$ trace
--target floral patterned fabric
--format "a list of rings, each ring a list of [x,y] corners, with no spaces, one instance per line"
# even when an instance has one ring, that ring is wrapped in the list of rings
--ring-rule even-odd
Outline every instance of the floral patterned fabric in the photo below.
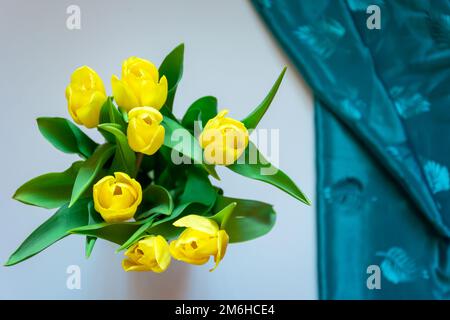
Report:
[[[450,177],[450,90],[450,3],[445,1],[408,0],[316,0],[312,1],[278,0],[254,0],[254,5],[314,92],[316,103],[317,185],[319,248],[319,273],[320,297],[326,299],[435,299],[450,299]],[[367,20],[372,14],[365,12],[370,5],[377,5],[380,15],[380,29],[368,29]],[[378,266],[382,274],[380,289],[368,289],[367,280],[372,275],[371,266]]]

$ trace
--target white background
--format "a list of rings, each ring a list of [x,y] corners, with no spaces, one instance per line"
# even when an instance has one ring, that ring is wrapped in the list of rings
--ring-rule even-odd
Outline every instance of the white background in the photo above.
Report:
[[[143,1],[8,1],[0,0],[0,49],[1,159],[1,200],[0,259],[2,264],[30,232],[51,215],[51,211],[24,205],[10,199],[16,188],[29,179],[43,173],[63,171],[77,157],[59,152],[40,136],[34,119],[39,116],[68,116],[64,92],[71,73],[78,66],[86,64],[95,69],[102,77],[110,94],[110,75],[120,73],[121,62],[129,56],[134,55],[149,59],[158,65],[169,51],[181,42],[185,43],[185,72],[175,100],[175,113],[180,117],[191,102],[204,95],[215,95],[219,100],[219,107],[231,109],[230,116],[240,119],[249,113],[263,98],[284,66],[288,65],[288,71],[276,98],[259,127],[280,129],[280,167],[289,174],[314,202],[315,182],[312,97],[307,87],[277,45],[249,2],[241,0]],[[0,267],[0,298],[111,299],[146,299],[169,298],[202,299],[313,299],[317,298],[315,208],[306,206],[275,188],[234,174],[221,167],[219,174],[223,177],[220,185],[229,196],[256,199],[273,203],[278,214],[276,226],[268,235],[250,242],[229,246],[226,257],[215,272],[208,272],[211,264],[197,267],[174,261],[165,274],[139,273],[125,273],[121,267],[122,254],[114,254],[115,246],[99,240],[89,261],[84,258],[84,237],[74,236],[64,239],[38,255],[14,267]],[[81,30],[70,31],[66,27],[66,7],[75,3],[81,7]],[[67,290],[66,285],[66,268],[73,263],[81,268],[81,290]],[[99,138],[92,130],[88,133]]]

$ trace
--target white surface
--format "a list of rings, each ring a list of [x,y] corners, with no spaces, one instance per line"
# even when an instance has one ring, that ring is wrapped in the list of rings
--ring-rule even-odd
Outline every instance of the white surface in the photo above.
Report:
[[[71,72],[80,65],[88,64],[102,76],[110,93],[110,75],[120,73],[121,61],[131,55],[141,56],[159,64],[167,53],[180,42],[185,42],[185,72],[175,100],[175,113],[180,116],[191,102],[203,95],[215,95],[219,100],[219,107],[231,109],[231,116],[240,119],[262,100],[284,65],[288,65],[289,69],[277,96],[261,124],[260,128],[280,128],[280,165],[314,201],[315,188],[312,98],[307,88],[276,44],[248,1],[207,1],[8,1],[0,0],[0,19],[1,103],[1,206],[0,259],[3,263],[29,233],[51,215],[51,211],[23,205],[10,199],[16,188],[29,179],[43,173],[64,170],[76,157],[57,152],[39,133],[34,121],[37,116],[68,116],[64,92]],[[99,240],[90,259],[84,259],[84,238],[75,236],[63,240],[36,256],[14,267],[0,267],[0,298],[119,299],[183,298],[190,299],[313,299],[317,297],[316,264],[315,211],[273,187],[238,176],[223,168],[218,172],[223,178],[220,184],[228,195],[261,200],[273,203],[278,214],[277,223],[271,233],[254,241],[230,246],[224,260],[214,273],[207,272],[211,265],[195,267],[174,260],[169,271],[163,274],[139,273],[124,273],[121,267],[122,254],[114,254],[115,246]],[[82,9],[82,30],[68,31],[65,26],[66,7],[76,2]],[[67,290],[66,285],[66,267],[72,264],[80,265],[82,274],[82,290]]]

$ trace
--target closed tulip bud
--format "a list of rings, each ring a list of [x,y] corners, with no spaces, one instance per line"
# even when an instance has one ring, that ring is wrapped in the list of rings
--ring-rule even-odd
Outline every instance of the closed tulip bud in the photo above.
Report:
[[[215,117],[208,121],[199,138],[200,145],[204,150],[204,157],[206,161],[211,164],[222,165],[229,165],[234,163],[242,154],[248,145],[249,139],[249,135],[247,130],[243,123],[237,120],[225,116],[228,112],[228,110],[223,110]]]
[[[162,114],[156,109],[149,107],[139,107],[131,110],[128,115],[129,121],[127,132],[128,144],[135,151],[150,155],[154,154],[162,145],[164,141],[165,130],[163,126],[160,124],[163,119]]]
[[[71,76],[70,84],[67,86],[65,95],[68,102],[68,109],[71,116],[75,122],[88,128],[92,128],[97,126],[99,122],[100,109],[105,102],[107,98],[103,82],[96,72],[87,66],[82,66],[74,71]]]
[[[136,107],[146,106],[155,108],[159,110],[164,104],[167,98],[168,88],[168,83],[165,76],[159,78],[159,73],[154,64],[147,60],[136,57],[131,57],[123,62],[122,69],[122,80],[114,75],[112,78],[112,88],[114,97],[118,105],[129,111]]]
[[[151,271],[159,273],[164,272],[170,264],[171,258],[169,250],[169,246],[165,238],[159,235],[154,237],[153,235],[138,241],[128,249],[124,255],[128,258],[123,260],[122,264],[124,271]]]
[[[177,239],[170,243],[170,251],[173,257],[174,258],[191,264],[200,265],[204,264],[209,261],[210,257],[214,257],[215,267],[211,271],[215,269],[223,258],[225,254],[229,239],[228,235],[225,230],[220,230],[217,224],[214,220],[204,217],[196,215],[188,215],[176,221],[173,225],[177,227],[186,227],[186,228]]]
[[[106,222],[117,222],[129,220],[134,216],[138,206],[142,200],[142,192],[141,185],[137,181],[126,174],[121,172],[117,172],[112,176],[106,176],[96,183],[93,188],[93,194],[94,206],[96,210]]]

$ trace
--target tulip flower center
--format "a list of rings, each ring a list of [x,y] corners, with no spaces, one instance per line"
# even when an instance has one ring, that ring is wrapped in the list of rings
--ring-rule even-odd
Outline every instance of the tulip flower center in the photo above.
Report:
[[[116,185],[114,190],[113,195],[122,195],[122,189],[121,187]]]
[[[193,249],[197,249],[198,247],[197,242],[196,241],[192,241],[191,244],[190,244]]]
[[[109,191],[102,194],[100,200],[103,207],[110,209],[114,209],[119,210],[128,208],[133,205],[136,200],[137,196],[136,192],[131,187],[124,183],[114,182],[109,185]]]
[[[150,126],[151,126],[153,122],[150,116],[147,116],[143,118],[143,121]]]

